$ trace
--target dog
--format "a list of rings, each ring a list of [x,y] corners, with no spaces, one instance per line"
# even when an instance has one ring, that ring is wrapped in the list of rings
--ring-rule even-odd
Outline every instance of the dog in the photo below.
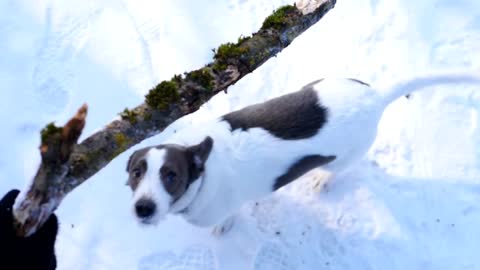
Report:
[[[137,150],[130,157],[127,165],[128,183],[133,192],[133,211],[141,224],[156,224],[169,213],[181,215],[186,221],[194,225],[204,227],[216,226],[214,232],[221,235],[233,226],[233,214],[246,202],[261,198],[288,184],[314,168],[320,167],[334,175],[345,171],[354,163],[362,159],[375,140],[379,121],[386,107],[396,99],[418,90],[437,85],[463,83],[480,84],[480,74],[447,72],[418,77],[397,83],[386,89],[377,89],[364,82],[354,79],[321,79],[308,84],[298,91],[232,112],[205,124],[183,128],[160,145]]]

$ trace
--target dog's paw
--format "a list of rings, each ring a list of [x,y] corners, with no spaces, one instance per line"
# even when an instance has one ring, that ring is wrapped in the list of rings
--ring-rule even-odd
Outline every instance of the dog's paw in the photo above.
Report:
[[[219,237],[225,234],[231,230],[234,224],[235,219],[232,215],[232,217],[227,218],[224,222],[219,225],[217,225],[213,228],[212,233],[214,236]]]
[[[202,246],[195,246],[185,249],[181,254],[177,255],[171,252],[166,252],[152,255],[145,258],[139,263],[139,270],[213,270],[217,269],[215,257],[213,252],[210,248]]]
[[[297,267],[294,259],[289,256],[287,251],[279,245],[272,242],[266,242],[259,250],[254,260],[254,270],[292,270],[297,269]]]

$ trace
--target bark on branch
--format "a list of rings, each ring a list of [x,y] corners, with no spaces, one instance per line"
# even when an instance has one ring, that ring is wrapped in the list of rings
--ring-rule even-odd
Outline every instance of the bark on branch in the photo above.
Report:
[[[277,9],[273,14],[266,18],[260,30],[249,37],[239,38],[238,42],[223,44],[215,50],[214,60],[202,68],[185,74],[185,76],[177,75],[169,81],[163,81],[149,92],[144,103],[131,110],[126,109],[121,115],[121,119],[112,122],[79,144],[76,144],[85,123],[87,107],[83,106],[76,115],[62,128],[58,128],[51,124],[42,131],[42,144],[40,148],[42,156],[42,162],[31,186],[21,194],[14,207],[15,226],[19,235],[27,236],[34,232],[46,221],[48,217],[58,206],[63,198],[76,187],[95,174],[121,153],[144,140],[161,132],[170,124],[181,117],[196,111],[204,103],[219,92],[224,91],[230,86],[280,52],[302,33],[321,19],[335,4],[337,0],[301,0],[298,6],[287,6]]]

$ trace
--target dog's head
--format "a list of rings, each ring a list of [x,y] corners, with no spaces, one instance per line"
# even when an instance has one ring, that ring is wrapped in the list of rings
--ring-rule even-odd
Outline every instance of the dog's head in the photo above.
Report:
[[[200,178],[204,170],[204,167],[213,146],[213,141],[210,137],[206,137],[202,142],[196,145],[188,146],[182,146],[174,144],[168,144],[145,148],[135,151],[130,157],[127,166],[127,171],[130,175],[127,183],[131,188],[133,192],[133,209],[136,216],[142,224],[157,224],[171,209],[173,204],[183,196],[188,190],[190,185]]]

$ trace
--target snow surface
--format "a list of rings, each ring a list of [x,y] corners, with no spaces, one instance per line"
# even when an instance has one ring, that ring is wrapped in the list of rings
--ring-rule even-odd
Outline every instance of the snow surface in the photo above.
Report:
[[[377,140],[365,160],[348,175],[330,179],[323,188],[324,176],[316,171],[262,201],[245,206],[231,232],[218,238],[211,235],[210,230],[194,228],[175,216],[153,229],[139,226],[130,213],[131,192],[124,184],[126,159],[136,147],[122,155],[65,199],[57,212],[62,224],[56,247],[59,269],[77,270],[148,269],[263,269],[480,269],[480,207],[478,203],[480,196],[480,92],[473,87],[458,86],[431,89],[397,101],[390,106],[382,119]],[[84,101],[91,105],[85,137],[114,118],[120,110],[139,104],[151,86],[178,73],[200,67],[212,58],[211,49],[223,42],[236,40],[241,34],[247,35],[259,28],[263,20],[274,8],[291,2],[284,0],[156,0],[67,0],[1,0],[0,5],[0,121],[2,125],[0,151],[0,194],[14,187],[21,188],[32,178],[39,161],[38,130],[50,121],[65,122]],[[279,55],[229,89],[229,94],[219,94],[197,112],[176,122],[163,133],[141,144],[158,144],[171,132],[193,121],[202,121],[241,107],[292,91],[313,80],[327,76],[355,77],[377,86],[419,73],[449,67],[480,68],[480,0],[339,0],[336,7],[319,22]]]

